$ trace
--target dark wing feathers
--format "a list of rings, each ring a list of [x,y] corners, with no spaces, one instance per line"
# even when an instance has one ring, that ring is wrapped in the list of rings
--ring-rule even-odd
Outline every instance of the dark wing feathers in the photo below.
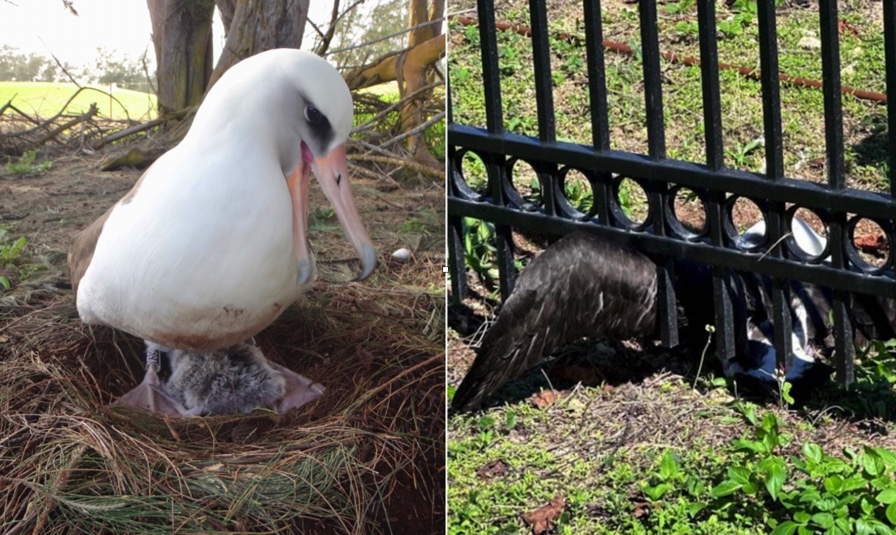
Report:
[[[514,291],[502,308],[494,325],[485,335],[474,362],[457,391],[452,403],[456,410],[473,410],[506,382],[542,362],[558,348],[583,337],[602,338],[625,338],[653,334],[655,330],[656,266],[649,258],[631,249],[611,243],[586,233],[576,232],[558,241],[538,257],[521,273]]]

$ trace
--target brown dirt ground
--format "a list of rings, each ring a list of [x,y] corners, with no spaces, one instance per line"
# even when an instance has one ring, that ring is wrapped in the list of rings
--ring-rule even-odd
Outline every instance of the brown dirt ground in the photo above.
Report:
[[[408,464],[396,467],[383,460],[380,473],[396,472],[387,489],[380,489],[386,504],[369,514],[372,531],[415,534],[440,533],[444,531],[444,296],[433,290],[444,286],[443,188],[440,183],[416,180],[416,185],[405,185],[388,178],[377,181],[355,177],[352,184],[359,209],[381,257],[373,277],[361,283],[330,283],[320,279],[310,293],[255,339],[267,356],[323,383],[328,391],[318,402],[251,430],[238,423],[219,431],[215,439],[244,444],[277,438],[279,428],[314,424],[352,403],[359,392],[372,392],[367,410],[353,412],[351,424],[371,433],[407,433],[422,439],[407,442],[418,451],[404,451]],[[66,251],[71,238],[129,190],[142,172],[130,169],[111,172],[98,171],[99,156],[56,156],[51,172],[27,176],[12,175],[0,166],[0,222],[12,240],[24,235],[29,241],[19,265],[29,275],[18,281],[17,269],[4,272],[15,284],[11,291],[0,290],[0,362],[29,352],[75,370],[86,366],[87,376],[95,378],[98,398],[107,403],[137,384],[142,377],[142,341],[105,328],[87,328],[77,318],[67,274]],[[343,282],[350,267],[340,260],[354,256],[336,221],[325,221],[311,231],[323,278]],[[181,438],[207,440],[211,429],[198,424],[180,428]],[[390,260],[392,250],[407,246],[414,255],[405,263]],[[315,184],[311,207],[330,207]],[[429,224],[433,232],[402,227],[411,219]],[[305,525],[310,532],[332,532],[332,525]]]

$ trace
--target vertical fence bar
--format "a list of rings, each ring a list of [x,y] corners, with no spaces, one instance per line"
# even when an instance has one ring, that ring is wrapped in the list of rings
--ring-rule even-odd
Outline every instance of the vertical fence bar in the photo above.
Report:
[[[553,80],[551,74],[551,58],[545,2],[538,0],[530,0],[529,5],[531,28],[531,38],[533,49],[534,71],[536,100],[540,142],[552,142],[556,140],[554,107],[553,102]]]
[[[551,55],[545,2],[538,0],[530,0],[529,6],[535,87],[539,140],[544,143],[552,143],[556,141],[556,130],[553,100],[553,80],[551,72]],[[557,174],[557,164],[537,163],[534,167],[543,188],[546,213],[550,215],[555,215],[557,211],[557,197],[562,193]]]
[[[648,152],[651,159],[656,160],[664,159],[666,155],[665,142],[663,100],[662,102],[662,77],[660,67],[659,39],[657,21],[656,0],[640,0],[639,4],[640,18],[640,27],[645,89],[646,118],[648,137]]]
[[[842,106],[839,47],[839,25],[837,0],[820,0],[819,5],[822,66],[822,81],[824,96],[825,126],[825,137],[828,185],[832,190],[840,190],[846,187],[845,175]],[[834,325],[836,361],[838,379],[844,384],[850,384],[854,379],[853,346],[852,326],[848,314],[850,306],[850,295],[843,291],[833,291],[833,321]],[[846,231],[846,214],[835,213],[829,226],[829,238],[831,242],[831,264],[836,269],[846,269],[847,261],[845,253]],[[887,76],[890,76],[891,65],[887,65]],[[888,116],[892,113],[888,108]]]
[[[715,0],[698,0],[697,5],[699,34],[706,157],[707,166],[714,171],[720,170],[724,164],[724,151],[722,127],[715,5]],[[736,356],[736,349],[733,308],[727,286],[730,279],[729,271],[712,268],[716,352],[723,364]],[[707,222],[711,244],[717,247],[724,247],[723,217],[722,208],[726,195],[724,191],[712,191],[707,200]]]
[[[583,0],[583,7],[586,41],[587,66],[591,115],[592,142],[595,149],[602,151],[610,148],[607,93],[600,0]],[[609,199],[612,193],[610,187],[611,173],[598,171],[595,175],[595,183],[593,184],[594,198],[598,220],[604,224],[610,224]]]
[[[662,76],[660,68],[660,58],[656,0],[640,0],[639,4],[642,47],[643,69],[645,84],[646,119],[648,136],[648,155],[653,160],[660,160],[666,157],[663,104],[662,97]],[[662,341],[665,346],[672,347],[678,344],[677,311],[673,280],[673,264],[671,258],[663,258],[657,264],[657,305],[659,312],[659,328]],[[665,182],[654,181],[649,184],[648,198],[653,224],[653,233],[665,237],[666,233],[663,211],[666,201],[668,186]]]
[[[500,82],[500,73],[494,0],[478,0],[477,5],[483,70],[484,92],[487,129],[491,133],[504,133],[504,129]],[[499,270],[499,283],[502,299],[506,300],[512,291],[516,275],[513,269],[507,270],[506,266],[513,266],[513,256],[510,229],[496,227],[496,254]],[[491,154],[485,163],[487,168],[490,193],[497,204],[504,205],[506,196],[502,193],[506,178],[505,157]]]
[[[463,228],[463,218],[455,216],[448,216],[447,220],[448,234],[447,238],[448,252],[448,266],[451,278],[452,302],[459,303],[466,296],[467,288],[466,273],[464,253]]]
[[[837,0],[819,0],[819,10],[821,31],[822,79],[824,102],[825,136],[828,183],[832,189],[845,189],[845,173],[843,143],[843,127],[839,43],[839,32]]]
[[[478,0],[477,4],[483,73],[485,107],[487,128],[490,133],[504,133],[500,82],[499,59],[497,45],[497,34],[494,4],[493,0]]]
[[[887,95],[896,95],[896,0],[883,0],[883,25],[885,49],[886,91]],[[896,134],[888,136],[888,175],[890,187],[890,195],[896,198]],[[896,104],[890,103],[888,98],[887,104],[888,126],[888,132],[896,133]]]
[[[759,33],[760,61],[766,158],[766,176],[772,180],[781,180],[784,176],[783,141],[781,113],[775,0],[757,0]],[[774,342],[779,361],[789,367],[792,363],[792,321],[790,307],[789,282],[775,277],[772,282]],[[785,206],[780,202],[771,202],[766,223],[766,231],[769,247],[768,255],[774,257],[783,257],[784,214]]]
[[[783,162],[783,141],[781,121],[780,93],[777,37],[774,0],[757,0],[757,11],[761,70],[760,79],[762,90],[764,135],[766,158],[766,173],[770,179],[781,179],[784,175]]]

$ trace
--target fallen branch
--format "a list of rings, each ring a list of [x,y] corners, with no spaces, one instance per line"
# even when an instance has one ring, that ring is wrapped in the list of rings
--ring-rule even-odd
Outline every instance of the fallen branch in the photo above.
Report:
[[[126,109],[120,101],[111,94],[96,88],[88,87],[80,87],[66,102],[57,114],[41,122],[33,119],[23,112],[10,104],[10,107],[37,125],[33,129],[9,133],[0,133],[0,137],[16,137],[30,134],[53,123],[57,119],[63,116],[68,107],[71,103],[82,91],[89,90],[96,91],[107,96],[115,101],[125,110],[125,114],[127,115]],[[128,122],[130,120],[128,115]]]
[[[363,154],[355,154],[347,156],[349,160],[363,161],[390,164],[399,166],[433,178],[442,179],[444,176],[444,169],[437,169],[417,162],[408,158],[403,158],[395,156],[383,156]]]
[[[191,109],[184,110],[155,119],[149,121],[145,123],[136,125],[116,132],[105,137],[96,142],[92,147],[94,150],[98,150],[108,144],[118,140],[147,130],[171,120],[175,120],[183,118]]]
[[[55,128],[46,134],[37,139],[37,144],[43,144],[56,137],[61,133],[93,117],[97,112],[97,108],[95,103],[92,103],[89,108],[88,111]]]
[[[2,115],[11,105],[12,101],[17,95],[18,94],[14,94],[12,98],[5,104],[0,109],[0,115]]]

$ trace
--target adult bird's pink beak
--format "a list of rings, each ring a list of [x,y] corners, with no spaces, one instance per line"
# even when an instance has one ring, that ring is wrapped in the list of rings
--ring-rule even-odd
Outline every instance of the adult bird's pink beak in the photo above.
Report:
[[[308,218],[308,181],[309,167],[313,171],[327,198],[333,206],[337,216],[347,236],[356,250],[361,262],[362,270],[356,280],[363,280],[371,274],[376,265],[376,251],[362,222],[354,201],[351,189],[344,144],[337,147],[326,156],[315,158],[303,141],[302,151],[303,159],[288,180],[294,208],[294,236],[299,264],[299,277],[301,282],[303,271],[303,258],[311,262],[306,270],[309,277],[313,272],[313,262],[307,240]]]
[[[315,271],[314,261],[308,240],[309,196],[309,183],[310,165],[302,159],[287,179],[287,183],[290,194],[293,211],[293,237],[297,260],[297,281],[300,285],[309,283],[313,279]],[[303,157],[306,148],[303,143]]]

